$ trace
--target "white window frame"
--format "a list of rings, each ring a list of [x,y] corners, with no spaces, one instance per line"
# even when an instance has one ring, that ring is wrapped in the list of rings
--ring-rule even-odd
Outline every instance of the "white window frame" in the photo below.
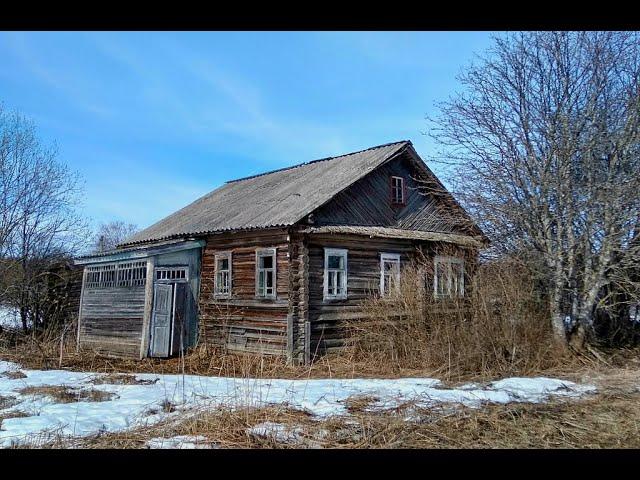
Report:
[[[275,299],[277,296],[277,249],[275,248],[256,249],[255,258],[255,297],[263,299]],[[259,261],[261,257],[272,257],[272,268],[263,269],[259,267]],[[268,272],[273,270],[273,291],[271,294],[267,293],[266,271]],[[265,272],[264,294],[260,292],[259,277],[261,271]]]
[[[168,266],[162,266],[154,268],[154,278],[156,283],[184,283],[189,281],[189,267],[185,265],[170,265]]]
[[[464,261],[465,260],[459,257],[445,256],[434,256],[434,297],[439,298],[460,298],[464,297],[464,291],[465,287],[464,280],[465,274]],[[451,265],[456,264],[461,266],[460,270],[461,274],[461,278],[459,278],[459,288],[456,296],[452,291],[453,284],[452,286],[453,275],[449,274],[447,277],[447,293],[439,293],[438,276],[439,268],[443,268],[443,266],[451,271]]]
[[[232,291],[232,252],[228,251],[223,252],[219,252],[214,255],[214,298],[230,298]],[[228,292],[224,292],[220,291],[218,281],[218,261],[228,259],[228,269],[226,270],[228,273]]]
[[[400,264],[401,266],[400,254],[394,253],[380,253],[380,296],[385,296],[385,273],[384,266],[385,262],[397,262],[398,267],[397,270],[394,288],[398,289],[400,280]]]
[[[405,181],[404,177],[396,176],[391,176],[391,190],[392,204],[399,205],[405,205]],[[400,180],[399,186],[400,188],[400,201],[397,201],[395,194],[396,190],[395,180]]]
[[[348,249],[329,248],[325,248],[324,261],[323,288],[323,296],[324,300],[343,300],[348,298],[348,293],[347,289],[348,281]],[[340,256],[344,257],[344,267],[341,284],[342,293],[330,294],[328,290],[328,281],[329,275],[340,270],[333,269],[329,270],[328,265],[328,260],[330,256]]]
[[[117,288],[126,287],[138,287],[146,285],[147,263],[146,259],[141,261],[124,261],[112,263],[96,265],[91,265],[86,267],[87,274],[85,281],[86,288],[91,289]]]

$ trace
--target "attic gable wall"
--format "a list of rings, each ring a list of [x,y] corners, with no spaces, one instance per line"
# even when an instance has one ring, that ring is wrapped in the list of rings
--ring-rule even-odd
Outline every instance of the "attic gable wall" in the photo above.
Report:
[[[452,215],[444,200],[432,194],[425,195],[418,190],[418,183],[414,178],[427,173],[423,170],[419,170],[410,159],[409,154],[406,153],[380,167],[337,195],[314,213],[315,225],[340,225],[381,226],[415,230],[455,233],[465,233],[459,224],[460,219]],[[405,180],[405,206],[398,207],[391,204],[390,183],[390,176],[402,176]]]

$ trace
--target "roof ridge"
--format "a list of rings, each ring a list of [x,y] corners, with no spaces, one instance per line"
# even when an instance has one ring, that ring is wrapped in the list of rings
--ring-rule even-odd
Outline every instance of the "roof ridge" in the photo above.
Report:
[[[307,165],[332,160],[373,150],[397,144],[403,144],[403,143],[412,145],[411,140],[400,140],[402,141],[397,141],[370,147],[356,151],[351,152],[335,156],[322,158],[304,162],[294,165],[252,175],[227,181],[224,183],[227,184],[234,183],[276,173],[301,167]]]

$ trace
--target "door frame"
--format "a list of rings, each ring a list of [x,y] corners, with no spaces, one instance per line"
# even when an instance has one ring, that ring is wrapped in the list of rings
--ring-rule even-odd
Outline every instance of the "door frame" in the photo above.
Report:
[[[181,283],[189,284],[189,265],[167,265],[155,266],[153,270],[153,294],[155,298],[155,286],[159,284],[168,285],[172,286],[171,299],[172,303],[171,308],[171,313],[169,335],[169,356],[165,358],[170,358],[173,354],[174,338],[174,333],[176,317],[176,299],[177,291],[176,284]],[[152,299],[151,319],[149,331],[149,345],[147,355],[152,358],[164,358],[166,357],[156,357],[151,354],[153,343],[153,336],[155,316],[155,299]],[[184,275],[176,274],[175,276],[170,274],[161,274],[158,272],[172,272],[175,271],[184,271]],[[186,312],[183,313],[183,322],[186,321]],[[174,278],[169,277],[174,276]]]

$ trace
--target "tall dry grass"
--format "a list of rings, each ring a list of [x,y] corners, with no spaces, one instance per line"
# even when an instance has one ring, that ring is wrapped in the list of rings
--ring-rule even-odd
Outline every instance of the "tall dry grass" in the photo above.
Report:
[[[524,266],[514,261],[507,261],[480,265],[472,277],[467,275],[464,298],[434,298],[432,286],[424,279],[433,278],[432,262],[423,259],[403,268],[399,287],[384,297],[373,297],[363,303],[367,319],[349,323],[350,339],[347,351],[354,363],[367,363],[383,371],[413,369],[423,371],[432,371],[434,375],[447,380],[461,380],[471,377],[490,378],[508,375],[529,375],[567,366],[573,358],[554,341],[546,303],[539,295],[533,279]]]

